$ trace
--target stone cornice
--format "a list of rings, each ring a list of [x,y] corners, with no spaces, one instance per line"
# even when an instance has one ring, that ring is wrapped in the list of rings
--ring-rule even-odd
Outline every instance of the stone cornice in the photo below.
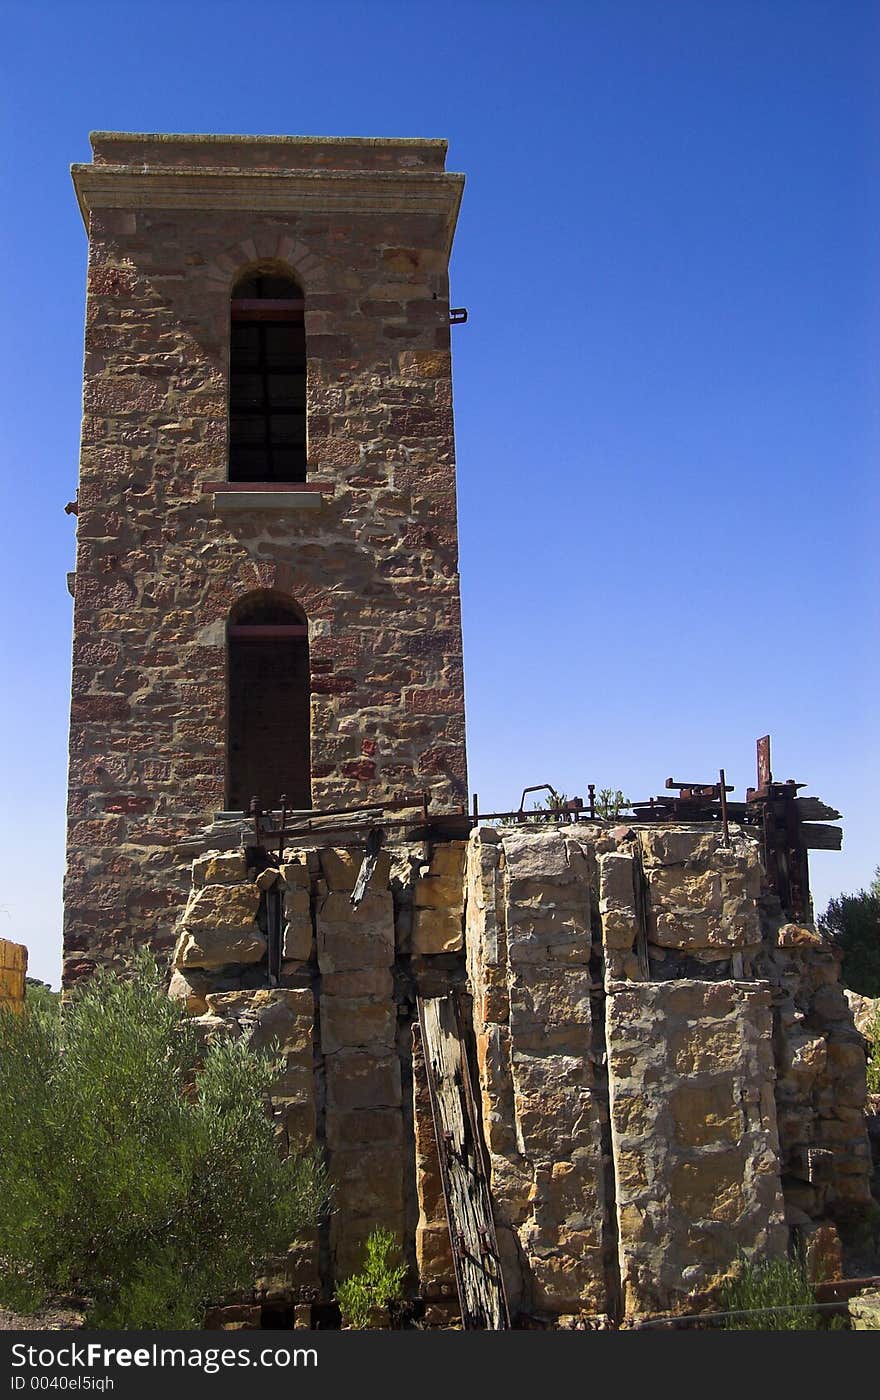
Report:
[[[465,180],[464,174],[448,172],[354,171],[238,171],[209,167],[148,168],[119,165],[74,164],[71,171],[82,216],[88,230],[88,215],[95,209],[172,209],[215,210],[244,209],[269,213],[438,215],[446,221],[448,250],[451,245]]]

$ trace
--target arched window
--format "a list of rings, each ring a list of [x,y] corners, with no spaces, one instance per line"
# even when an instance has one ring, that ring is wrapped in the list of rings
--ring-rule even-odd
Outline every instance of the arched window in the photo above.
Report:
[[[294,280],[277,272],[256,270],[241,278],[232,289],[230,347],[229,481],[300,482],[306,481],[306,367],[303,293]]]
[[[251,594],[234,607],[228,623],[228,806],[233,811],[246,810],[252,798],[257,797],[263,809],[278,808],[283,794],[288,808],[305,809],[311,806],[310,767],[310,686],[308,632],[305,616],[290,599],[268,592]]]

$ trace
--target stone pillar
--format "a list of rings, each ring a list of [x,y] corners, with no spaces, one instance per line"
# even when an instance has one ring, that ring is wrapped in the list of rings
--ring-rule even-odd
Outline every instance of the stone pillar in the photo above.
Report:
[[[590,995],[590,889],[587,863],[577,843],[557,831],[477,830],[472,837],[468,874],[468,956],[474,994],[474,1010],[485,1135],[491,1163],[491,1183],[503,1267],[512,1307],[558,1314],[606,1311],[606,1292],[603,1253],[604,1194],[600,1112],[595,1093]]]
[[[320,852],[322,877],[316,889],[317,954],[320,977],[320,1038],[326,1081],[325,1133],[335,1206],[330,1221],[332,1268],[337,1281],[361,1267],[363,1242],[376,1225],[391,1230],[403,1245],[405,1225],[405,1167],[400,1060],[397,1051],[397,1015],[394,994],[395,930],[388,855],[382,852],[367,892],[356,910],[349,899],[360,867],[361,853],[325,849]]]
[[[27,969],[27,947],[0,938],[0,1006],[18,1010],[23,1007],[25,998],[25,981]]]

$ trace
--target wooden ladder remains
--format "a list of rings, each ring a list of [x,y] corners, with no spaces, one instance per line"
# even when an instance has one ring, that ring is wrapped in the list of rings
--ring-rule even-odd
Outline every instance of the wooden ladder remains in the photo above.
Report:
[[[502,1274],[479,1124],[476,1114],[467,1053],[457,997],[454,991],[446,996],[418,1000],[417,1005],[445,1207],[463,1328],[467,1330],[507,1330],[511,1325]]]

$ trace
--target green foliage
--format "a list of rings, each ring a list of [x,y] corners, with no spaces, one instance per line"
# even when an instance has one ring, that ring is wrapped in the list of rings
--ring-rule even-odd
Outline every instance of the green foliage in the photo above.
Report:
[[[629,800],[620,789],[602,788],[595,795],[595,811],[597,816],[607,820],[616,818],[630,806]],[[556,793],[554,790],[548,798],[535,804],[534,811],[562,812],[569,797],[566,793]]]
[[[344,1322],[349,1326],[361,1330],[382,1324],[381,1317],[390,1304],[401,1299],[406,1269],[405,1264],[393,1262],[399,1257],[397,1242],[392,1232],[377,1228],[370,1233],[365,1245],[365,1259],[363,1271],[338,1284],[337,1299]]]
[[[630,806],[629,800],[620,789],[601,788],[596,794],[595,801],[595,807],[597,815],[607,820],[619,817],[623,811]]]
[[[41,1009],[52,1014],[56,1013],[60,1004],[60,992],[56,992],[46,983],[38,979],[26,978],[25,994],[27,1006],[36,1009]]]
[[[880,868],[879,866],[869,889],[831,899],[824,914],[819,918],[819,925],[823,932],[833,937],[843,951],[842,981],[849,989],[868,997],[880,997]]]
[[[101,971],[58,1012],[54,999],[29,995],[23,1013],[0,1013],[0,1141],[0,1303],[30,1311],[53,1293],[75,1293],[90,1300],[86,1325],[96,1328],[199,1328],[205,1304],[251,1283],[264,1257],[281,1252],[317,1218],[324,1189],[320,1170],[312,1157],[279,1157],[264,1097],[277,1069],[270,1053],[254,1051],[243,1041],[219,1043],[204,1052],[178,1004],[167,999],[155,960],[142,953],[127,980]]]
[[[719,1292],[720,1311],[749,1314],[728,1318],[724,1325],[729,1330],[783,1331],[788,1330],[824,1330],[827,1325],[820,1312],[814,1308],[815,1299],[802,1262],[786,1258],[763,1261],[759,1263],[743,1260],[735,1275],[725,1281]]]

